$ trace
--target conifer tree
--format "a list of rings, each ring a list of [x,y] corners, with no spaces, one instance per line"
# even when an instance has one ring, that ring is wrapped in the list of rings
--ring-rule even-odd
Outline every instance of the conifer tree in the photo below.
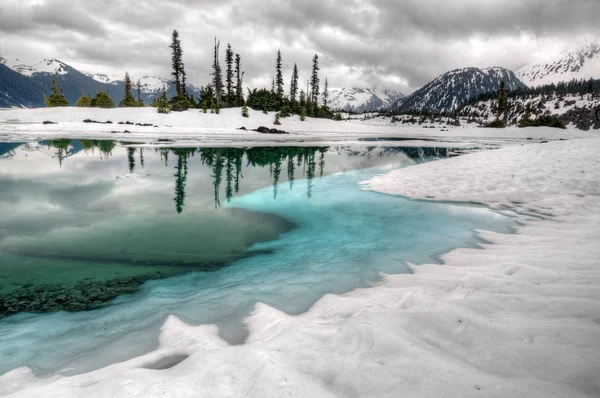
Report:
[[[318,55],[315,54],[313,58],[313,64],[310,82],[310,100],[313,104],[317,104],[319,93],[319,82],[318,71],[320,70],[318,64]]]
[[[174,79],[175,83],[176,95],[179,96],[182,91],[181,73],[182,61],[182,55],[180,43],[179,34],[177,30],[174,30],[172,34],[172,41],[170,46],[169,46],[172,50],[172,66],[173,70],[172,75]]]
[[[271,93],[274,94],[275,94],[275,77],[272,78]]]
[[[234,84],[233,80],[234,76],[234,71],[233,67],[234,59],[234,54],[229,43],[226,50],[226,79],[227,101],[227,106],[231,106],[235,105],[234,90]]]
[[[157,109],[158,113],[168,114],[170,111],[170,109],[165,87],[163,87],[163,91],[162,91],[161,95],[157,101]]]
[[[300,120],[305,122],[307,114],[307,109],[304,105],[303,107],[302,105],[300,115]]]
[[[284,95],[284,91],[283,87],[284,85],[282,71],[282,61],[281,52],[279,49],[277,54],[276,69],[276,75],[275,79],[276,93],[279,98],[282,99]]]
[[[246,118],[248,118],[249,117],[248,108],[245,102],[242,107],[242,116]]]
[[[213,78],[212,86],[216,103],[220,106],[223,96],[223,91],[224,87],[222,79],[222,73],[219,61],[219,53],[220,41],[215,36],[214,52],[213,67],[213,71],[211,74]]]
[[[137,96],[137,106],[140,107],[144,107],[145,105],[144,101],[141,95],[141,82],[139,78],[136,84]]]
[[[505,85],[504,81],[501,81],[499,90],[498,91],[498,95],[497,118],[499,121],[503,114],[505,114],[507,102],[507,96],[505,88],[504,89]]]
[[[295,104],[298,91],[298,71],[297,64],[294,64],[291,83],[290,88],[290,101]]]
[[[328,79],[326,78],[325,80],[323,92],[323,107],[326,108],[327,108],[328,104]]]
[[[186,75],[183,61],[182,60],[182,49],[178,31],[174,29],[172,36],[172,44],[169,46],[172,50],[172,64],[173,70],[172,75],[175,81],[176,96],[172,100],[172,104],[171,109],[175,111],[183,111],[189,109],[190,103],[187,96],[186,81]]]
[[[91,107],[106,108],[114,108],[115,106],[114,102],[112,100],[108,95],[109,94],[105,91],[101,90],[101,91],[97,93],[95,97],[91,100]]]
[[[53,86],[52,93],[49,97],[45,98],[45,103],[47,107],[60,107],[69,105],[68,101],[64,95],[59,90],[56,78],[53,78]]]
[[[243,92],[243,76],[244,72],[241,71],[241,58],[239,54],[235,54],[235,62],[236,84],[236,106],[244,105]]]
[[[125,90],[123,99],[119,102],[119,107],[137,107],[138,105],[137,101],[136,101],[131,92],[132,84],[129,74],[126,71],[125,80]]]
[[[303,91],[305,90],[300,90],[299,99],[299,104],[301,107],[305,107],[306,105],[306,93]]]
[[[92,105],[92,99],[89,95],[82,93],[80,97],[77,101],[75,105],[77,107],[91,107]]]

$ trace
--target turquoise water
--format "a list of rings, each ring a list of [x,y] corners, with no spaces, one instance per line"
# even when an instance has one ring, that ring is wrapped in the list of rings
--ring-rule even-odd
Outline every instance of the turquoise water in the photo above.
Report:
[[[173,215],[197,222],[194,217],[205,212],[235,214],[237,210],[262,216],[253,223],[278,223],[281,218],[294,225],[275,239],[261,239],[247,248],[254,255],[238,257],[225,267],[217,267],[208,272],[193,270],[168,278],[147,281],[133,294],[123,295],[93,311],[34,314],[22,313],[0,320],[0,374],[20,366],[29,366],[41,374],[56,372],[75,374],[140,355],[156,347],[158,329],[168,314],[174,314],[193,324],[216,323],[223,338],[233,343],[242,343],[246,334],[242,321],[256,302],[263,302],[290,314],[300,314],[326,293],[342,293],[378,281],[380,273],[407,273],[406,261],[417,263],[438,261],[437,255],[457,247],[473,247],[477,242],[473,229],[484,229],[509,233],[514,220],[481,207],[422,202],[360,190],[358,183],[397,167],[404,167],[436,158],[431,152],[414,148],[324,148],[305,159],[301,167],[293,158],[298,171],[307,166],[309,173],[297,173],[294,178],[288,178],[288,158],[263,165],[252,165],[245,156],[241,172],[246,189],[239,188],[237,195],[227,193],[227,187],[215,195],[215,168],[188,164],[184,212],[169,202]],[[145,188],[134,197],[143,215],[167,205],[160,196],[151,200],[148,195],[161,180],[154,176],[144,183]],[[201,184],[209,201],[204,199],[194,181],[202,173],[212,184]],[[147,155],[145,170],[155,174],[160,160]],[[228,232],[220,231],[215,241],[228,241]],[[237,222],[237,215],[220,222]],[[227,180],[225,160],[223,176]],[[96,165],[105,174],[107,168]],[[59,245],[57,251],[69,250]],[[87,250],[101,250],[90,246]]]

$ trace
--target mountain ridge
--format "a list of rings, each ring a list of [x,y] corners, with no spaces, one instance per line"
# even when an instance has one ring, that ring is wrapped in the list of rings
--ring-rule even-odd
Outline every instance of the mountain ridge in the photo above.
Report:
[[[516,76],[514,72],[497,66],[484,68],[468,67],[455,69],[442,74],[408,96],[399,100],[391,108],[399,111],[416,110],[429,110],[437,112],[451,112],[458,108],[470,98],[486,92],[498,90],[502,81],[504,81],[506,90],[511,90],[521,87],[527,87]]]

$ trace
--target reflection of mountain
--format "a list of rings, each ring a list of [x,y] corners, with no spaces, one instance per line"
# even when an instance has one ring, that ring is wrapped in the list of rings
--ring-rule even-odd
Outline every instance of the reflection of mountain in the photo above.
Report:
[[[335,147],[335,149],[338,153],[342,153],[347,156],[368,157],[366,158],[379,157],[388,157],[393,155],[402,154],[414,161],[420,163],[432,158],[441,158],[450,156],[451,151],[447,148],[437,147],[384,147],[370,146],[368,147]]]
[[[0,158],[5,158],[14,156],[14,150],[22,145],[26,144],[24,143],[4,143],[0,142]]]

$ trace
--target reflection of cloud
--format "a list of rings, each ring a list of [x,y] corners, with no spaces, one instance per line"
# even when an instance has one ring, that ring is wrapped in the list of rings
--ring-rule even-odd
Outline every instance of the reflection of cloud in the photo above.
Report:
[[[41,236],[57,228],[68,226],[77,226],[81,227],[93,224],[103,216],[93,209],[106,196],[110,194],[114,184],[109,182],[101,182],[82,185],[74,183],[62,186],[53,183],[34,180],[18,180],[10,178],[0,178],[0,215],[0,239],[10,236],[19,235],[30,235]]]

